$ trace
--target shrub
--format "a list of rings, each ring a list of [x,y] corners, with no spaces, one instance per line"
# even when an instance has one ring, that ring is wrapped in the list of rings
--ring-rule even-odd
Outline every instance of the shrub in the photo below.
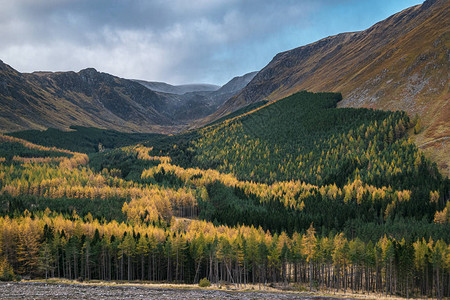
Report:
[[[207,287],[211,286],[211,284],[209,280],[205,278],[204,278],[200,280],[199,285],[201,287]]]
[[[6,258],[0,258],[0,281],[13,281],[15,278],[15,276],[12,268],[7,261]]]

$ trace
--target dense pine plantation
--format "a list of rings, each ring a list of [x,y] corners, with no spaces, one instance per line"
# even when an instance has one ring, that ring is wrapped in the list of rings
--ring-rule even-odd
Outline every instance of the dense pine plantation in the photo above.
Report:
[[[251,283],[280,285],[332,291],[374,292],[388,295],[450,297],[450,216],[449,183],[407,138],[406,132],[414,125],[405,113],[355,109],[336,109],[341,94],[301,92],[274,103],[249,107],[220,122],[198,130],[174,136],[151,135],[145,145],[129,146],[88,155],[52,147],[51,140],[35,138],[39,146],[14,137],[0,135],[0,279],[9,280],[22,276],[112,280],[144,280],[195,283],[205,277],[213,283],[227,283],[239,286]],[[113,143],[128,145],[134,139],[118,133]],[[94,135],[88,147],[80,148],[83,152],[94,152],[98,137]],[[70,143],[70,139],[59,131],[58,142]],[[90,140],[86,134],[80,140]]]
[[[364,109],[336,109],[337,102],[342,98],[341,94],[300,92],[250,114],[201,130],[200,135],[193,143],[195,155],[194,165],[203,168],[213,168],[223,172],[235,174],[239,179],[270,183],[288,180],[299,180],[318,185],[335,184],[340,187],[357,177],[367,184],[378,186],[391,186],[397,189],[410,188],[417,185],[437,189],[442,179],[436,167],[430,164],[410,141],[402,138],[410,125],[410,120],[404,112],[388,112]]]
[[[71,131],[62,131],[57,129],[51,128],[44,131],[34,130],[28,130],[9,133],[10,136],[12,136],[45,146],[52,146],[73,151],[85,153],[94,153],[102,150],[113,149],[117,147],[122,147],[137,143],[144,140],[153,139],[160,136],[159,134],[143,133],[124,133],[111,130],[107,130],[90,127],[76,126],[70,126]]]
[[[201,216],[208,220],[230,225],[242,224],[262,226],[266,229],[291,232],[304,230],[313,222],[325,234],[332,230],[344,230],[352,236],[360,236],[364,239],[386,233],[412,239],[422,237],[425,232],[439,238],[448,237],[449,231],[427,225],[434,220],[436,210],[443,210],[449,198],[449,180],[442,178],[435,165],[428,161],[412,142],[405,137],[406,130],[414,125],[404,112],[387,112],[364,109],[336,109],[336,104],[341,98],[341,94],[300,92],[256,111],[189,134],[190,140],[183,136],[183,144],[173,140],[163,147],[157,142],[150,141],[146,144],[153,147],[152,154],[171,156],[174,163],[183,167],[198,167],[232,174],[241,180],[261,184],[270,184],[292,180],[296,186],[306,183],[315,185],[310,189],[298,188],[288,195],[278,193],[261,196],[252,192],[243,192],[241,187],[231,186],[225,187],[218,183],[206,186],[212,196],[207,203],[200,202],[204,212]],[[416,224],[416,226],[401,226],[405,224]]]

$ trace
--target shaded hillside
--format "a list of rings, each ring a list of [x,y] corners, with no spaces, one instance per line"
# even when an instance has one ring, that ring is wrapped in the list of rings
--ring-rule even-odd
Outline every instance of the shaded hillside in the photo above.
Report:
[[[418,145],[425,144],[423,149],[427,148],[445,172],[449,174],[448,162],[450,158],[448,139],[450,135],[450,111],[448,71],[450,67],[448,56],[450,39],[449,27],[450,2],[443,0],[428,0],[423,4],[409,8],[390,17],[361,32],[345,33],[325,38],[314,43],[278,54],[237,96],[226,102],[216,114],[208,118],[207,122],[231,112],[241,107],[260,100],[276,100],[301,90],[342,92],[344,99],[339,105],[346,107],[368,107],[389,110],[404,110],[411,116],[420,114],[425,129],[415,138]]]
[[[13,131],[27,129],[44,129],[50,127],[65,129],[72,125],[91,126],[125,131],[140,132],[163,131],[165,127],[174,125],[173,121],[164,111],[168,101],[165,97],[147,89],[135,82],[98,72],[94,69],[85,69],[77,73],[73,72],[37,72],[30,74],[22,74],[0,61],[0,104],[2,108],[0,115],[0,128],[4,131]]]
[[[203,88],[207,91],[186,92],[182,95],[152,91],[140,82],[120,78],[105,73],[101,73],[92,68],[83,70],[77,73],[73,72],[35,72],[31,74],[22,74],[0,61],[0,103],[3,109],[0,113],[0,131],[11,131],[54,128],[66,130],[72,125],[110,129],[129,132],[153,132],[168,133],[181,131],[188,123],[206,116],[214,112],[225,101],[239,92],[253,77],[256,73],[251,73],[234,79],[219,89],[215,86],[209,85],[185,85],[182,89]]]
[[[253,78],[254,74],[250,74],[233,79],[230,83],[219,89],[215,86],[209,85],[190,85],[183,88],[203,88],[216,91],[198,91],[185,93],[181,95],[151,91],[152,90],[135,81],[121,78],[89,68],[77,72],[36,72],[29,74],[18,72],[0,60],[0,131],[7,132],[34,129],[42,130],[49,128],[68,130],[71,125],[102,128],[126,132],[148,132],[169,133],[178,132],[187,127],[188,123],[206,116],[214,112],[225,101],[236,94]]]
[[[39,145],[51,147],[52,146],[77,152],[88,153],[100,152],[137,143],[145,140],[154,139],[160,134],[148,133],[125,133],[112,130],[107,130],[90,127],[71,126],[69,131],[62,131],[57,129],[51,128],[44,131],[34,130],[19,131],[10,133],[8,135],[23,139]]]

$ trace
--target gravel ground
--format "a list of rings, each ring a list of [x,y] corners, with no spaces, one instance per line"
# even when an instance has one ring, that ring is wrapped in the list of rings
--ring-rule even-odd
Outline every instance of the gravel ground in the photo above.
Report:
[[[248,292],[193,289],[155,288],[146,287],[124,286],[87,285],[67,284],[51,284],[35,282],[12,282],[8,283],[0,283],[0,299],[43,299],[47,300],[60,299],[168,299],[172,300],[177,299],[272,299],[299,299],[330,300],[339,298],[322,297],[277,293]]]

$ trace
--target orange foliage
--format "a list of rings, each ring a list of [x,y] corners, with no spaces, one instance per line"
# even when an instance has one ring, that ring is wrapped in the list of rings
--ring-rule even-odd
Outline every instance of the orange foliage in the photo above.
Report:
[[[171,158],[167,156],[151,156],[150,157],[149,152],[153,150],[153,147],[146,147],[140,144],[139,144],[133,147],[122,148],[124,149],[132,152],[137,153],[137,158],[143,160],[158,160],[162,163],[167,163],[171,162]]]
[[[263,183],[257,183],[250,181],[239,181],[234,175],[221,173],[215,170],[203,170],[196,168],[184,168],[167,163],[162,163],[157,166],[143,171],[141,175],[142,178],[152,178],[156,174],[162,171],[171,172],[188,185],[193,184],[197,186],[203,186],[217,181],[229,187],[237,187],[243,190],[246,195],[256,195],[263,201],[270,201],[270,199],[278,199],[287,207],[293,208],[301,211],[304,207],[304,199],[318,192],[324,197],[335,199],[339,195],[345,195],[344,201],[348,202],[355,198],[360,205],[365,191],[373,196],[394,201],[408,201],[412,192],[408,190],[399,191],[394,193],[392,189],[384,187],[380,188],[363,183],[361,180],[357,179],[340,189],[335,184],[318,187],[318,186],[299,181],[282,181],[276,182],[270,185]]]
[[[435,223],[444,224],[449,224],[450,222],[450,201],[447,201],[446,207],[441,211],[438,211],[435,213],[434,220]]]

